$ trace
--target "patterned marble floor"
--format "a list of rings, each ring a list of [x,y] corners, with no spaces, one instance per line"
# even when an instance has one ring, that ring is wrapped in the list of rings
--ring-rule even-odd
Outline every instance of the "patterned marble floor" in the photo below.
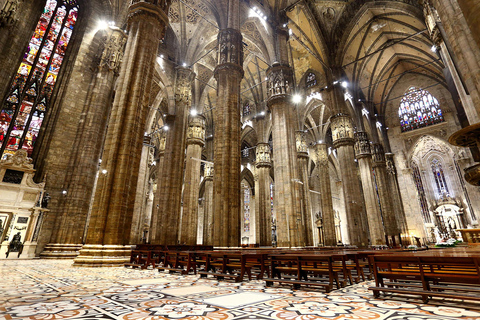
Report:
[[[261,280],[240,283],[224,282],[200,278],[193,275],[188,276],[172,275],[151,270],[136,270],[121,268],[72,268],[72,260],[22,260],[18,261],[0,260],[0,319],[120,319],[124,320],[145,319],[153,320],[164,319],[274,319],[297,320],[322,319],[349,320],[367,319],[412,320],[480,319],[480,305],[450,300],[433,300],[427,305],[423,304],[417,299],[375,299],[367,289],[369,282],[362,283],[326,294],[315,290],[293,290],[288,287],[266,288]]]

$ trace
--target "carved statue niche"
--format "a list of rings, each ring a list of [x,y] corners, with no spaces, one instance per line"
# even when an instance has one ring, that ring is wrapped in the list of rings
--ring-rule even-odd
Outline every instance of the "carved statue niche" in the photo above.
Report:
[[[9,27],[13,25],[18,19],[16,18],[16,14],[18,10],[18,8],[19,0],[7,0],[5,4],[3,9],[0,12],[0,27]]]

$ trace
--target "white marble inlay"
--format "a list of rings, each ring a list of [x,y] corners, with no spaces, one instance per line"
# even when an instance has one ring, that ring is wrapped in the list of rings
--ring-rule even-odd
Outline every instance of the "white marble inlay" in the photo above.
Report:
[[[197,285],[199,286],[192,286],[177,288],[166,289],[162,290],[162,293],[164,293],[176,296],[188,295],[202,293],[206,293],[216,291],[220,290],[219,289],[219,288],[202,285]]]
[[[233,294],[199,300],[196,300],[208,304],[222,307],[227,308],[234,308],[261,302],[274,299],[280,298],[280,296],[272,295],[263,293],[245,292]]]
[[[136,285],[155,284],[162,284],[170,282],[170,281],[163,279],[137,279],[133,280],[125,280],[121,282],[128,285],[136,286]]]

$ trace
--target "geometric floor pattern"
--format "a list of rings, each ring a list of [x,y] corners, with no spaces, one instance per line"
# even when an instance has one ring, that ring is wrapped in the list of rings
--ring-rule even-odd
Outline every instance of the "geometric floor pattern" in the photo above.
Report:
[[[302,320],[318,319],[353,320],[365,319],[378,320],[415,320],[480,319],[480,304],[469,303],[458,300],[435,299],[424,305],[418,298],[405,298],[375,299],[367,289],[371,282],[365,282],[326,294],[314,289],[294,290],[287,286],[265,287],[263,280],[237,283],[200,278],[194,274],[185,276],[163,273],[153,270],[135,270],[123,268],[72,268],[72,260],[35,260],[0,260],[0,320],[20,319],[43,320],[72,319],[96,320],[107,319],[135,320],[140,319],[156,320],[163,319],[217,319],[269,319]]]

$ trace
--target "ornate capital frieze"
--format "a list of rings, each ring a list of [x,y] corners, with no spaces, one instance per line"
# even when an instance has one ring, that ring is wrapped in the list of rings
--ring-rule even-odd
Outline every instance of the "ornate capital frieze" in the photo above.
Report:
[[[226,70],[228,71],[235,72],[233,71],[239,72],[243,77],[243,49],[242,36],[240,31],[235,29],[227,28],[219,31],[217,39],[218,47],[217,66],[215,70],[215,76],[217,76],[218,72]]]
[[[124,52],[124,48],[126,41],[127,37],[125,33],[121,29],[117,28],[110,28],[104,50],[102,54],[100,63],[99,68],[106,68],[115,72],[118,72],[123,58]]]
[[[355,154],[357,159],[363,158],[371,155],[371,151],[370,142],[368,138],[368,134],[365,132],[358,132],[356,133],[355,134]]]
[[[291,95],[291,91],[293,82],[293,74],[292,69],[287,65],[275,64],[267,70],[267,74],[268,80],[267,84],[268,96],[267,104],[269,107],[278,99],[286,99]]]
[[[350,116],[346,114],[340,113],[331,117],[331,123],[330,127],[331,127],[333,143],[335,148],[347,145],[354,145],[355,141],[354,136],[353,124]]]
[[[154,18],[166,26],[168,23],[168,11],[172,0],[133,0],[129,8],[128,23],[130,23],[136,20],[140,20],[146,17],[150,17]]]
[[[379,165],[386,165],[386,162],[384,149],[382,145],[377,143],[378,144],[373,144],[373,154],[372,156],[373,164],[378,166]]]
[[[256,160],[255,165],[257,168],[264,167],[271,167],[272,165],[271,158],[271,154],[270,147],[268,143],[258,143],[256,147]]]
[[[204,176],[205,180],[213,180],[214,172],[214,164],[210,163],[205,163],[204,172]]]
[[[305,133],[302,131],[296,131],[295,134],[296,140],[296,144],[297,156],[300,157],[304,158],[307,157],[308,159],[308,146],[306,142],[306,140]]]
[[[176,70],[175,96],[176,102],[183,102],[187,103],[191,101],[191,91],[192,83],[195,78],[195,73],[190,69],[181,67],[177,67]]]
[[[202,115],[197,115],[195,116],[190,116],[189,118],[189,122],[187,130],[187,144],[197,144],[203,147],[205,144],[205,117]]]

